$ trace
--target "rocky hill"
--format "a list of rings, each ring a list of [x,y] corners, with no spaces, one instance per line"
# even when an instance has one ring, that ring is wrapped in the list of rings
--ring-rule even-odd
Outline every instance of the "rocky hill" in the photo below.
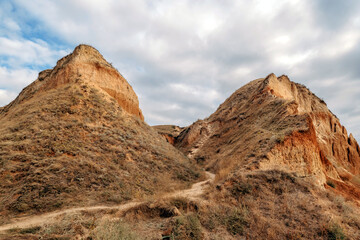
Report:
[[[69,55],[59,60],[53,69],[40,72],[38,79],[24,89],[16,99],[8,105],[0,109],[0,223],[5,223],[14,215],[26,215],[75,206],[89,206],[101,203],[116,204],[135,198],[139,199],[143,197],[167,192],[186,187],[200,176],[190,160],[168,143],[144,122],[137,97],[132,88],[121,74],[107,62],[97,50],[87,45],[80,45]]]
[[[248,170],[263,169],[277,169],[295,173],[299,176],[313,179],[319,185],[323,185],[328,180],[353,186],[350,180],[360,173],[360,151],[359,146],[353,136],[348,134],[344,126],[340,124],[339,120],[327,107],[324,101],[314,95],[305,86],[291,82],[287,76],[276,77],[273,73],[263,79],[259,79],[251,82],[238,90],[223,103],[211,116],[204,120],[198,121],[183,131],[177,139],[177,146],[202,165],[219,173]]]
[[[290,81],[287,76],[276,77],[273,73],[265,78],[254,80],[236,91],[208,118],[196,122],[184,129],[176,139],[175,145],[200,165],[216,173],[216,185],[207,196],[213,200],[209,206],[216,204],[224,209],[230,206],[238,208],[237,220],[243,223],[237,225],[234,233],[254,239],[345,239],[342,229],[353,239],[359,239],[359,219],[351,213],[357,212],[360,201],[360,183],[359,179],[360,161],[359,145],[351,134],[349,135],[338,119],[327,107],[324,101],[313,94],[305,86]],[[208,210],[206,216],[210,218],[214,214],[222,215],[224,210]]]

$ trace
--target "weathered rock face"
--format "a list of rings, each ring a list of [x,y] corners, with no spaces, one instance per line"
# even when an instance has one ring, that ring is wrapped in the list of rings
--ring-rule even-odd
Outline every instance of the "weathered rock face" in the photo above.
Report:
[[[196,122],[184,130],[177,139],[177,146],[189,156],[205,166],[221,174],[229,175],[234,174],[238,171],[262,169],[262,170],[277,169],[294,172],[299,176],[308,178],[322,186],[329,179],[354,185],[351,181],[360,171],[360,157],[359,146],[352,135],[348,136],[345,128],[340,123],[338,118],[329,111],[325,103],[308,90],[305,86],[291,82],[287,76],[276,77],[273,73],[263,79],[254,80],[238,90],[223,103],[210,117]]]
[[[21,94],[16,102],[22,101],[26,98],[32,97],[35,93],[39,93],[57,88],[65,84],[83,81],[98,87],[116,100],[125,111],[143,120],[144,118],[140,109],[137,96],[127,81],[116,69],[112,67],[95,48],[87,45],[79,45],[72,53],[59,60],[54,68],[40,72],[38,79],[25,90],[29,94]]]

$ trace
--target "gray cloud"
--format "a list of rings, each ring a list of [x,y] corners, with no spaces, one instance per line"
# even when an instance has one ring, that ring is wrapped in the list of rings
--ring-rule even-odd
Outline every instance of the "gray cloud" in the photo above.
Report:
[[[351,20],[351,18],[359,14],[359,1],[355,0],[347,0],[343,1],[333,0],[318,0],[313,2],[315,9],[315,17],[317,18],[317,22],[322,27],[329,30],[337,30],[343,27]]]
[[[215,111],[218,105],[235,90],[255,78],[263,77],[272,72],[278,75],[287,74],[293,80],[304,84],[327,102],[329,107],[341,120],[356,137],[360,137],[360,98],[359,91],[360,71],[357,65],[359,61],[360,26],[359,5],[356,0],[343,1],[327,0],[285,1],[287,0],[225,1],[147,1],[143,0],[123,1],[64,1],[16,0],[14,5],[18,12],[25,12],[31,18],[35,19],[46,33],[57,38],[62,43],[57,48],[45,41],[43,45],[50,53],[39,54],[38,65],[50,61],[59,54],[61,49],[67,52],[80,43],[87,43],[96,47],[128,80],[138,95],[146,120],[150,124],[171,124],[188,125],[199,118],[203,118]],[[12,34],[2,35],[3,38],[27,42],[26,34],[20,34],[23,26],[16,21],[16,13],[7,17],[7,27]],[[8,53],[9,63],[13,63],[24,58],[19,52]],[[0,57],[7,50],[0,47]]]

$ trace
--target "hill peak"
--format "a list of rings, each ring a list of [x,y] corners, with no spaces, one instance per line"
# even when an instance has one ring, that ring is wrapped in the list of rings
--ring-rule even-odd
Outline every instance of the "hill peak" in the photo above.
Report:
[[[112,67],[104,58],[99,51],[95,48],[89,45],[83,44],[79,44],[73,51],[73,52],[66,56],[58,60],[56,67],[62,67],[70,62],[76,61],[77,62],[85,62],[102,63],[109,66],[110,67]]]
[[[73,52],[59,60],[54,68],[45,70],[39,73],[38,79],[22,91],[18,98],[10,104],[3,110],[7,111],[12,106],[18,104],[43,92],[55,89],[66,84],[70,85],[75,84],[87,84],[105,93],[110,98],[115,99],[122,108],[127,112],[143,120],[145,120],[139,107],[139,102],[137,96],[130,85],[126,80],[111,64],[106,61],[99,51],[92,46],[81,44],[75,48]]]

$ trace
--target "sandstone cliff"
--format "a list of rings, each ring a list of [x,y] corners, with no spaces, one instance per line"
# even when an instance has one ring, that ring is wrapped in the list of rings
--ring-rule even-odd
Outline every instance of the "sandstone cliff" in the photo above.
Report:
[[[353,136],[348,134],[344,126],[340,124],[339,120],[327,107],[324,101],[318,98],[304,86],[290,81],[287,76],[276,77],[273,73],[263,79],[255,80],[236,91],[208,118],[196,122],[184,130],[177,139],[176,145],[190,157],[206,167],[227,176],[243,170],[267,170],[274,169],[294,172],[299,176],[311,179],[321,186],[325,184],[329,179],[350,186],[356,193],[348,193],[359,196],[353,187],[358,184],[354,180],[360,172],[360,155],[359,146]]]
[[[143,120],[144,118],[140,109],[138,99],[132,88],[122,75],[104,59],[102,55],[93,47],[86,45],[78,45],[72,53],[64,57],[58,61],[56,66],[52,69],[45,70],[39,73],[38,79],[26,88],[13,103],[3,110],[5,110],[14,105],[43,92],[53,89],[55,89],[66,84],[75,83],[82,81],[96,88],[99,88],[117,101],[120,106],[127,112]]]

